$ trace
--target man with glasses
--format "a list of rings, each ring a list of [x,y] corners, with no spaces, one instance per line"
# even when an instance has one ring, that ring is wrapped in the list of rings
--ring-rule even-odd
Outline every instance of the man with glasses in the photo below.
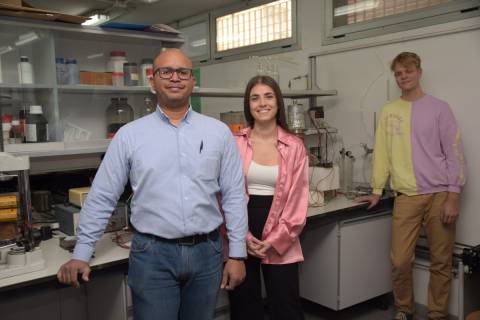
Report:
[[[131,245],[128,280],[132,291],[134,315],[135,320],[161,319],[166,320],[213,320],[217,294],[220,287],[231,290],[242,281],[246,274],[243,259],[247,256],[245,241],[247,229],[246,203],[241,162],[234,139],[227,126],[215,119],[199,114],[192,110],[189,101],[195,82],[192,73],[192,63],[179,49],[169,49],[158,55],[154,62],[155,68],[150,83],[157,96],[158,104],[156,112],[123,126],[115,135],[98,171],[80,215],[77,244],[72,259],[60,268],[57,276],[61,282],[78,286],[77,275],[88,281],[90,269],[88,264],[96,242],[101,236],[109,217],[129,178],[133,191],[131,222],[136,231]],[[229,256],[222,274],[223,258],[223,245],[218,229],[223,220],[220,205],[224,213],[229,241]]]

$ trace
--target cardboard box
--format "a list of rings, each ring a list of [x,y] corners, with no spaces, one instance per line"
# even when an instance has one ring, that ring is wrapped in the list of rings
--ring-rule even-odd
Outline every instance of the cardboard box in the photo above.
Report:
[[[12,6],[22,7],[22,0],[0,0],[0,3],[3,4],[4,4]]]
[[[91,85],[112,85],[112,74],[108,72],[98,72],[84,71],[80,71],[80,84]]]
[[[82,187],[80,188],[75,188],[69,189],[69,202],[79,207],[82,207],[85,200],[91,188],[89,187]]]
[[[89,19],[88,17],[70,15],[57,12],[53,11],[38,9],[34,8],[27,3],[23,1],[19,0],[0,0],[0,14],[3,15],[18,17],[23,18],[28,18],[41,20],[54,21],[67,22],[69,23],[80,24]]]

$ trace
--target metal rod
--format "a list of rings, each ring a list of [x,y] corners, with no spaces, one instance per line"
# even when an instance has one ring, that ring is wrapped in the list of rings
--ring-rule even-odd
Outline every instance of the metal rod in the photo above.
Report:
[[[30,193],[29,174],[29,170],[19,170],[18,173],[18,189],[20,196],[20,211],[22,216],[23,224],[21,227],[22,235],[26,238],[29,248],[25,247],[26,251],[33,249],[34,239],[31,231],[32,225],[31,197]]]
[[[317,80],[316,57],[309,57],[309,64],[307,80],[307,89],[310,90],[315,89],[313,88],[318,89],[317,83],[316,82]],[[309,97],[309,108],[312,108],[316,106],[316,97]]]
[[[458,280],[459,284],[458,291],[458,319],[464,319],[464,280],[465,282],[464,275],[464,268],[463,261],[460,259],[458,263]]]

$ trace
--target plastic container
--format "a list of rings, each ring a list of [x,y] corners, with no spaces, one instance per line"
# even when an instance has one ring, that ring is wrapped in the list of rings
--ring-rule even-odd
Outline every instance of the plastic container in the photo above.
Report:
[[[23,132],[20,126],[20,121],[18,120],[13,120],[11,124],[11,128],[9,134],[9,143],[12,144],[16,144],[23,143]]]
[[[42,107],[39,105],[30,105],[30,111],[25,120],[25,133],[26,143],[48,142],[48,122],[43,115]]]
[[[113,86],[123,86],[124,82],[123,65],[128,62],[126,58],[126,53],[123,51],[114,51],[110,52],[110,58],[107,64],[107,70],[108,72],[112,72],[112,82]]]
[[[139,85],[142,86],[148,86],[149,84],[149,78],[153,76],[153,60],[151,59],[142,59],[141,63],[140,64]]]
[[[66,75],[67,69],[64,58],[58,57],[55,59],[56,63],[56,72],[57,84],[58,84],[62,85],[67,83],[66,79]]]
[[[132,62],[133,63],[124,63],[123,67],[124,81],[124,85],[127,86],[138,86],[139,79],[138,70],[137,64]]]
[[[33,84],[34,80],[33,69],[28,57],[26,56],[21,56],[18,65],[18,71],[19,83],[22,84]]]
[[[126,98],[112,98],[109,106],[106,111],[107,129],[107,138],[111,139],[121,127],[134,119],[134,112],[132,108],[128,103]]]
[[[71,58],[73,59],[66,59],[66,83],[70,85],[74,85],[79,84],[80,79],[78,66],[77,63],[76,59]]]

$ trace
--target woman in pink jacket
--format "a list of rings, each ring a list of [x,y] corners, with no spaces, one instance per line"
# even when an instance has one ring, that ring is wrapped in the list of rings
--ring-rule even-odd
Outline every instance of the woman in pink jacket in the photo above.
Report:
[[[299,296],[298,264],[303,258],[299,236],[305,224],[308,201],[308,159],[302,140],[289,133],[286,125],[283,99],[279,86],[270,76],[256,76],[249,81],[244,98],[244,112],[249,127],[236,134],[237,143],[243,162],[243,168],[246,184],[245,188],[249,198],[248,205],[249,233],[247,239],[246,279],[243,283],[230,292],[230,308],[232,320],[264,320],[264,312],[261,294],[261,284],[260,269],[263,274],[271,320],[291,320],[304,319]]]

